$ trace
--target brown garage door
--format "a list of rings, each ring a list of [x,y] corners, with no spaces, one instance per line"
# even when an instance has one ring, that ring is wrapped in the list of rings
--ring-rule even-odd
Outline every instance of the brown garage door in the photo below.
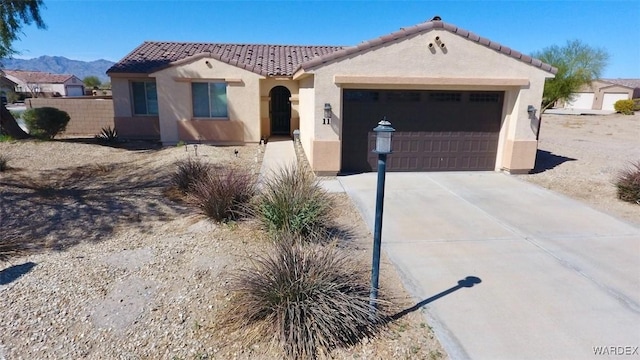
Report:
[[[342,173],[375,171],[377,158],[371,151],[376,145],[372,130],[384,115],[396,130],[393,142],[393,154],[389,156],[387,166],[388,171],[445,171],[468,170],[494,170],[502,115],[503,92],[485,91],[444,91],[357,90],[347,89],[343,93],[342,142]]]

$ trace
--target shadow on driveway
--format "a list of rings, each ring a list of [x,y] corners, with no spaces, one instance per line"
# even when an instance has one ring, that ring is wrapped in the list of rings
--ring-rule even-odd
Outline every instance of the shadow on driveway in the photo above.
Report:
[[[410,313],[415,311],[432,302],[463,288],[470,288],[477,284],[479,284],[483,281],[479,278],[474,276],[467,276],[466,278],[458,281],[457,285],[456,285],[433,296],[423,300],[417,303],[413,306],[391,316],[391,320],[397,320]]]

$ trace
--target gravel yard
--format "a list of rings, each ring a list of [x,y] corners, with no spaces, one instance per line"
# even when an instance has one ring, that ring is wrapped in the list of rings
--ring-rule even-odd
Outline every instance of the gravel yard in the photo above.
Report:
[[[536,168],[532,174],[518,176],[522,179],[537,184],[588,204],[594,208],[640,226],[640,206],[618,200],[616,196],[615,179],[619,172],[633,162],[640,161],[640,113],[631,116],[618,114],[608,115],[543,115]]]
[[[220,225],[212,223],[185,205],[169,200],[165,194],[174,161],[195,155],[195,147],[156,148],[143,144],[131,144],[130,149],[114,148],[71,139],[48,142],[30,141],[0,143],[0,154],[8,157],[11,169],[0,173],[0,240],[17,239],[30,247],[29,253],[0,264],[0,359],[268,359],[278,357],[261,343],[245,349],[229,334],[218,326],[219,317],[232,299],[227,286],[230,272],[250,263],[251,258],[269,248],[269,240],[253,221]],[[446,356],[420,312],[412,312],[395,321],[376,338],[365,340],[353,348],[334,350],[335,359],[442,359]],[[349,248],[368,264],[371,254],[371,236],[345,193],[335,196],[337,224],[351,234]],[[196,148],[200,158],[214,163],[259,170],[262,147],[255,145],[239,147],[217,147],[201,145]],[[394,313],[415,305],[402,287],[395,270],[383,259],[381,284]]]
[[[19,239],[30,247],[29,253],[0,264],[0,359],[118,358],[135,359],[266,359],[275,357],[262,343],[243,349],[232,335],[217,326],[219,316],[231,300],[228,285],[228,273],[249,263],[252,257],[269,248],[269,240],[253,221],[219,225],[212,223],[184,204],[169,200],[165,193],[175,161],[195,155],[195,146],[160,148],[143,144],[131,144],[128,149],[107,147],[84,141],[68,139],[49,142],[28,141],[0,143],[0,154],[9,157],[10,170],[0,173],[0,240]],[[584,202],[601,211],[640,225],[640,206],[618,200],[613,182],[618,172],[632,162],[640,160],[640,115],[577,116],[567,115],[544,115],[535,172],[518,177]],[[333,355],[338,359],[438,359],[447,358],[420,312],[412,312],[398,320],[376,338],[366,340],[352,349],[337,349]],[[370,261],[370,234],[346,194],[336,194],[336,218],[340,226],[352,234],[350,248],[365,261]],[[201,145],[197,147],[198,156],[206,161],[251,169],[255,173],[259,170],[262,147],[255,145],[239,147],[217,147]],[[397,312],[415,305],[402,287],[395,271],[387,261],[382,261],[382,286]]]

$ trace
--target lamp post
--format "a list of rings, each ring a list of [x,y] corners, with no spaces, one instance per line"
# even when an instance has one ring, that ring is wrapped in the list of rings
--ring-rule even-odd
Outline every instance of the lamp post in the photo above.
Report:
[[[370,296],[370,304],[372,316],[375,314],[377,307],[381,245],[382,219],[383,211],[384,195],[386,168],[386,156],[392,152],[392,136],[395,129],[391,127],[391,123],[384,117],[373,130],[376,135],[376,146],[374,152],[378,154],[377,183],[374,235],[372,270]]]

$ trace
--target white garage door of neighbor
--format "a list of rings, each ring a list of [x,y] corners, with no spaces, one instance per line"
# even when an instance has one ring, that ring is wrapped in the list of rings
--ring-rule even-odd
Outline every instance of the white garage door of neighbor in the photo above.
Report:
[[[67,94],[65,95],[70,96],[83,96],[83,90],[82,86],[67,86],[66,88]]]
[[[614,110],[614,104],[619,100],[625,100],[629,99],[629,95],[626,93],[605,93],[603,97],[602,110]]]
[[[566,108],[577,109],[592,109],[594,98],[594,93],[575,93],[573,100],[567,103]]]

